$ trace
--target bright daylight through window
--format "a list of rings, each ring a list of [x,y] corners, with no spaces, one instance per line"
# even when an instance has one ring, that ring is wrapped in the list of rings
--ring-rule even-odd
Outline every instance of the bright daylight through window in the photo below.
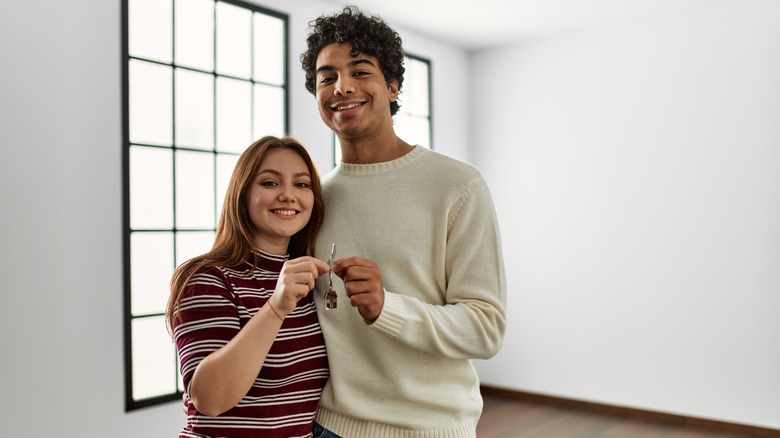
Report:
[[[287,16],[239,1],[191,0],[123,0],[125,57],[124,78],[124,229],[126,408],[130,410],[179,398],[181,390],[175,347],[165,326],[164,315],[171,276],[176,266],[191,257],[208,251],[212,243],[225,189],[239,154],[255,139],[265,135],[283,136],[288,130]]]

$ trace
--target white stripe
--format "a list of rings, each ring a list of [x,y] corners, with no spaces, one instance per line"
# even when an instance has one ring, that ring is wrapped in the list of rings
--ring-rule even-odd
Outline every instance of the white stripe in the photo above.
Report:
[[[188,423],[196,426],[207,427],[232,428],[265,429],[270,429],[304,424],[312,422],[314,414],[314,413],[297,414],[283,417],[265,418],[254,418],[230,416],[211,417],[199,416],[189,416]]]
[[[326,368],[319,368],[290,376],[284,379],[273,379],[259,378],[255,380],[253,387],[265,389],[272,389],[310,380],[318,380],[322,378],[329,378],[329,370]]]
[[[175,339],[177,340],[182,336],[198,330],[218,328],[224,328],[234,330],[240,330],[240,323],[238,318],[228,317],[221,317],[219,318],[213,318],[195,321],[178,325],[175,329],[174,332]]]

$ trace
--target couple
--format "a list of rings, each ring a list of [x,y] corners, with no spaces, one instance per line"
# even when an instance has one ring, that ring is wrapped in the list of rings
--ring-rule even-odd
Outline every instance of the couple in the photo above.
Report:
[[[473,167],[403,141],[394,134],[393,121],[404,73],[402,39],[381,20],[349,7],[336,14],[322,16],[312,22],[307,51],[301,56],[308,90],[315,95],[322,119],[339,137],[343,161],[321,182],[306,149],[291,138],[265,137],[249,147],[239,159],[230,182],[212,250],[181,265],[174,275],[167,316],[175,337],[186,394],[188,421],[180,437],[474,437],[482,406],[478,379],[469,359],[492,357],[501,347],[505,326],[506,290],[498,226],[486,182]],[[326,309],[324,299],[330,270],[338,301],[335,309]],[[340,258],[327,264],[334,242]]]

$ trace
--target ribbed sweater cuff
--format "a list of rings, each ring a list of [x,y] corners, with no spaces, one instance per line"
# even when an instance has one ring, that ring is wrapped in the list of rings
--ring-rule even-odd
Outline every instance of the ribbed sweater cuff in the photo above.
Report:
[[[404,305],[403,298],[398,294],[385,291],[385,296],[383,308],[379,317],[369,326],[374,329],[391,337],[395,337],[398,335],[405,324],[406,320],[404,316]]]

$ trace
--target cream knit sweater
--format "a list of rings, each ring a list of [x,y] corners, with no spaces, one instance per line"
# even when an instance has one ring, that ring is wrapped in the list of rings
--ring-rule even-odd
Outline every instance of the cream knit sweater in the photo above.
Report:
[[[341,164],[324,178],[325,221],[317,242],[317,258],[327,260],[332,242],[337,244],[336,258],[358,255],[378,263],[386,293],[382,313],[374,323],[367,325],[346,298],[342,282],[334,275],[334,286],[339,296],[338,309],[325,310],[322,298],[327,286],[327,275],[318,280],[316,303],[328,353],[331,376],[323,392],[316,418],[320,424],[345,438],[390,437],[474,437],[482,406],[478,377],[469,359],[489,359],[501,349],[505,327],[506,288],[498,224],[486,182],[474,167],[418,146],[404,156],[392,161],[368,165]]]

